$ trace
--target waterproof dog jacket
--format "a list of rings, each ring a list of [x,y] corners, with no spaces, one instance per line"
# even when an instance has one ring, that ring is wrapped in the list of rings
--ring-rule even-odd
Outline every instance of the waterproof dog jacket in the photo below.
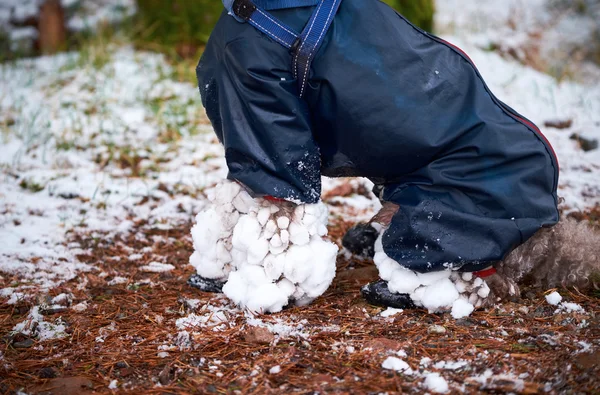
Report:
[[[311,24],[324,24],[313,16],[325,0],[257,0],[233,3],[224,0],[234,16],[224,11],[212,34],[196,71],[203,103],[218,138],[224,146],[230,178],[239,181],[256,194],[309,203],[320,199],[320,177],[363,176],[384,187],[381,198],[401,206],[383,237],[384,250],[392,259],[413,270],[423,272],[452,267],[470,271],[482,269],[501,259],[543,226],[555,224],[558,220],[557,199],[558,163],[551,146],[535,125],[493,96],[468,56],[454,46],[412,25],[388,6],[376,0],[344,0],[328,19],[330,26],[317,37],[322,42],[309,52],[311,37],[305,35]],[[274,35],[260,30],[274,28]]]

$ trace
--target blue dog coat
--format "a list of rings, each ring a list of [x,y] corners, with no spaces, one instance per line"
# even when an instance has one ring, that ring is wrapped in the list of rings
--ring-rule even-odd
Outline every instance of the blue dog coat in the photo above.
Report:
[[[410,269],[422,272],[452,267],[470,271],[482,269],[504,258],[510,251],[533,235],[539,228],[558,222],[557,197],[558,163],[551,146],[536,126],[494,96],[468,57],[456,47],[416,27],[386,5],[376,0],[343,0],[336,11],[314,20],[317,9],[327,0],[240,0],[226,5],[235,18],[225,11],[216,25],[197,68],[197,73],[202,101],[220,142],[224,145],[229,177],[242,183],[256,194],[310,203],[319,201],[321,175],[332,177],[349,176],[366,177],[384,188],[380,198],[401,206],[383,237],[384,250],[390,257]],[[330,23],[315,46],[306,33],[312,20],[315,26]],[[266,21],[273,28],[267,32],[260,31]],[[308,59],[306,68],[297,58]]]

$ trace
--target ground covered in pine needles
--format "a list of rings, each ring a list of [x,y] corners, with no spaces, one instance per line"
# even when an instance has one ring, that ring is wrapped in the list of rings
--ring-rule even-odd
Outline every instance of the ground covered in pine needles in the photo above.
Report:
[[[447,314],[429,314],[423,310],[404,311],[390,317],[380,315],[383,309],[366,304],[360,297],[360,286],[377,277],[372,262],[340,257],[337,277],[328,292],[309,307],[295,307],[269,316],[253,316],[238,310],[219,295],[199,292],[185,284],[193,270],[186,262],[193,249],[188,227],[172,230],[159,230],[139,221],[129,237],[107,239],[76,236],[79,242],[93,252],[78,258],[96,265],[101,270],[86,273],[52,291],[46,302],[62,293],[71,295],[58,307],[39,302],[43,321],[64,327],[64,337],[41,342],[10,330],[27,317],[33,303],[1,304],[0,309],[0,332],[5,335],[0,346],[3,357],[1,392],[72,394],[103,393],[127,390],[138,393],[324,393],[378,393],[421,392],[427,390],[424,378],[437,371],[446,380],[453,392],[592,393],[600,389],[600,300],[595,296],[560,290],[564,298],[581,306],[583,311],[561,310],[548,304],[540,291],[529,290],[521,302],[498,305],[493,310],[476,312],[468,319],[454,320]],[[159,254],[177,269],[160,273],[147,272],[142,269]],[[401,372],[383,369],[382,362],[391,355],[406,361],[411,369]],[[330,228],[330,237],[336,241],[351,224],[338,219]],[[130,259],[132,249],[140,252],[133,264]]]

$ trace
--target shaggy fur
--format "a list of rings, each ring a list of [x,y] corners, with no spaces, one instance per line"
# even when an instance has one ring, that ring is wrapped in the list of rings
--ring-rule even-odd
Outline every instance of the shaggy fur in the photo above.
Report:
[[[597,276],[600,272],[600,232],[583,222],[578,222],[572,219],[563,219],[555,226],[541,229],[525,243],[514,250],[501,262],[496,266],[498,274],[511,280],[518,284],[546,288],[561,287],[575,287],[582,291],[600,287]]]

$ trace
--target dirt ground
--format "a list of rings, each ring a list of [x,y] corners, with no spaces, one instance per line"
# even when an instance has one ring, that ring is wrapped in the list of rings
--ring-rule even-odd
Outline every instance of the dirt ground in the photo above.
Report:
[[[360,286],[377,277],[372,262],[339,258],[338,275],[329,291],[310,306],[290,308],[280,313],[258,318],[267,326],[281,323],[298,329],[297,333],[274,333],[265,327],[249,325],[251,317],[230,307],[224,310],[228,320],[223,326],[193,327],[188,337],[179,335],[175,321],[193,312],[202,312],[204,304],[219,306],[228,304],[222,296],[197,291],[185,283],[194,270],[186,263],[192,250],[189,226],[174,230],[151,229],[138,222],[138,230],[126,239],[76,238],[94,253],[79,258],[99,266],[100,272],[86,273],[54,290],[51,296],[65,291],[74,294],[70,306],[87,301],[87,310],[76,311],[68,306],[43,311],[46,321],[64,323],[68,337],[40,342],[19,334],[10,334],[12,328],[26,317],[31,305],[0,305],[0,331],[4,337],[0,347],[2,359],[0,392],[71,394],[108,393],[119,391],[168,394],[205,393],[378,393],[424,392],[425,370],[439,372],[448,382],[452,392],[575,393],[598,393],[600,386],[600,301],[597,296],[561,290],[563,297],[582,306],[586,313],[555,313],[556,307],[548,304],[540,291],[527,291],[522,302],[499,305],[491,311],[477,311],[468,319],[454,320],[447,314],[429,314],[423,310],[406,311],[389,318],[380,317],[381,308],[367,305],[360,297]],[[164,273],[148,273],[135,269],[160,254],[177,269]],[[383,369],[382,362],[390,355],[400,356],[415,370],[411,375]],[[330,237],[336,241],[351,224],[338,220],[330,228]],[[123,284],[107,285],[113,277],[98,273],[118,273],[128,279]],[[144,253],[135,266],[127,259],[133,249]]]

